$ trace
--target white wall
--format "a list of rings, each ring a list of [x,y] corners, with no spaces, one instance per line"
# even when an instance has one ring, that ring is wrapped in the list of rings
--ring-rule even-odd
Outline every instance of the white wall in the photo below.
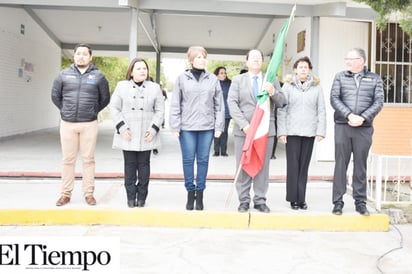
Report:
[[[23,9],[0,7],[0,120],[0,137],[9,136],[57,126],[59,121],[59,115],[57,110],[51,102],[51,88],[53,80],[57,75],[60,69],[61,57],[61,50]],[[24,34],[20,33],[22,24],[24,27]]]
[[[287,37],[287,42],[285,46],[284,60],[283,67],[283,76],[293,73],[293,65],[297,59],[306,56],[310,57],[311,43],[311,18],[295,18],[289,29]],[[303,31],[305,32],[305,46],[303,51],[298,52],[298,33]]]
[[[283,77],[287,74],[292,73],[292,67],[294,62],[299,58],[305,56],[310,56],[311,42],[311,22],[310,18],[304,18],[300,17],[295,19],[290,26],[287,36],[284,53],[282,66],[281,73]],[[283,25],[287,20],[286,18],[274,20],[270,27],[268,29],[264,37],[258,47],[260,49],[266,54],[272,53],[274,47],[279,35],[279,33]],[[305,46],[304,50],[298,53],[297,50],[297,37],[299,32],[305,31]]]
[[[330,104],[330,91],[335,74],[338,72],[346,69],[344,59],[348,50],[355,47],[361,47],[368,53],[369,37],[369,27],[370,23],[366,22],[352,21],[335,18],[321,18],[320,20],[319,64],[319,75],[324,92],[327,109],[327,134],[326,139],[316,145],[316,152],[314,156],[318,160],[334,160],[334,133],[333,110]]]
[[[313,60],[314,63],[320,64],[317,69],[325,97],[325,102],[327,109],[327,136],[323,141],[315,144],[313,156],[313,160],[326,161],[334,161],[334,133],[333,110],[330,105],[330,90],[334,77],[337,72],[345,69],[344,58],[348,50],[354,47],[361,47],[368,51],[369,33],[369,23],[337,18],[320,18],[319,27],[319,48],[318,50],[319,60]],[[295,18],[289,29],[287,36],[284,54],[282,72],[283,77],[288,74],[293,73],[292,67],[295,61],[299,58],[305,56],[311,57],[311,18]],[[266,53],[273,51],[276,40],[273,42],[273,37],[277,37],[282,26],[287,19],[276,19],[269,28],[259,47]],[[305,47],[303,51],[297,52],[298,33],[305,30]]]

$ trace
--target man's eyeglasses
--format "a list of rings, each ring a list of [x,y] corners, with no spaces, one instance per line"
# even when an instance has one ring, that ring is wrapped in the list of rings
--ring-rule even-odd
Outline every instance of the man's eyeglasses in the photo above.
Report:
[[[356,58],[344,58],[345,61],[350,61],[362,59],[359,57]]]

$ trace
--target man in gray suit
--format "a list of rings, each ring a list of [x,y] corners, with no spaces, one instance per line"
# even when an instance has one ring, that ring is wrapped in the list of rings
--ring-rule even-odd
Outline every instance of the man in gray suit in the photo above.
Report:
[[[265,159],[263,167],[259,173],[253,178],[241,169],[236,183],[236,187],[240,204],[238,208],[238,212],[247,212],[251,201],[250,190],[253,182],[254,198],[253,196],[254,208],[261,212],[267,213],[271,211],[266,204],[266,194],[268,189],[269,177],[269,165],[274,142],[276,135],[274,110],[275,106],[282,107],[285,103],[285,97],[281,90],[279,83],[272,83],[264,82],[264,74],[262,73],[263,59],[263,53],[257,49],[252,49],[247,53],[246,60],[246,64],[248,68],[248,72],[235,76],[232,81],[228,96],[228,104],[231,116],[235,123],[233,130],[236,161],[237,168],[240,164],[242,155],[242,150],[246,135],[256,107],[257,101],[254,92],[254,85],[259,91],[264,90],[268,91],[270,100],[270,116],[269,131]]]

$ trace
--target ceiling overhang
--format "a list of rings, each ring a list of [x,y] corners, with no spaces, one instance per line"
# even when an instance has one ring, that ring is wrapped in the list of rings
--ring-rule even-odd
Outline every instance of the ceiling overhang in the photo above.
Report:
[[[138,11],[138,24],[137,51],[155,54],[160,52],[183,54],[191,44],[203,45],[211,54],[236,55],[244,55],[248,49],[256,47],[261,42],[273,20],[288,17],[294,4],[284,0],[260,0],[256,1],[244,0],[172,0],[62,0],[58,1],[44,0],[33,1],[25,0],[0,0],[0,7],[23,8],[44,31],[48,34],[51,39],[68,54],[78,42],[88,43],[93,46],[94,52],[122,54],[126,56],[129,48],[130,27],[133,11]],[[338,17],[359,20],[373,20],[377,14],[367,6],[351,1],[332,2],[325,0],[298,0],[295,17]]]

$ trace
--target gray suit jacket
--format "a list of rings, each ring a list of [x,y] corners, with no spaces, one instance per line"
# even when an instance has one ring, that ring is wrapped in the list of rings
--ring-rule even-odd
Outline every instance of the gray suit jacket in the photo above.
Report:
[[[256,101],[254,98],[253,91],[250,79],[249,73],[244,73],[233,77],[228,96],[228,104],[231,116],[235,123],[233,133],[236,136],[246,136],[241,129],[249,125],[256,107]],[[276,136],[275,119],[275,107],[282,107],[287,103],[278,81],[273,82],[276,91],[270,98],[270,117],[269,136]]]

